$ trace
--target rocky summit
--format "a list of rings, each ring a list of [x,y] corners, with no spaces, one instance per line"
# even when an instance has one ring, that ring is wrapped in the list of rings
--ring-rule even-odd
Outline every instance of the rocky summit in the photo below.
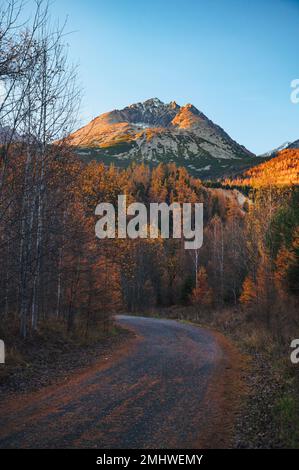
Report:
[[[215,124],[192,104],[181,106],[174,101],[165,104],[156,97],[140,103],[136,103],[119,110],[115,110],[100,115],[85,126],[70,135],[70,141],[80,156],[85,159],[90,160],[94,159],[102,161],[106,164],[113,163],[121,168],[133,161],[139,162],[143,161],[153,166],[162,163],[168,163],[173,162],[180,166],[185,166],[190,173],[203,179],[216,178],[234,175],[261,162],[261,157],[257,157],[243,146],[234,141],[222,128]]]

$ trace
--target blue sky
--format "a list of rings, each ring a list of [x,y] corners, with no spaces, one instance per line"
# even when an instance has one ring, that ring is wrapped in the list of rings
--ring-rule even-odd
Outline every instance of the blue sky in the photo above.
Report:
[[[223,127],[233,138],[254,152],[261,153],[281,144],[287,140],[299,139],[299,104],[293,104],[290,99],[291,89],[290,84],[293,79],[299,78],[299,56],[298,43],[299,21],[299,0],[150,0],[87,0],[83,1],[57,0],[52,4],[53,16],[62,18],[68,16],[68,31],[73,31],[68,38],[72,60],[79,63],[81,80],[84,92],[81,115],[83,124],[100,113],[153,97],[157,97],[166,102],[174,100],[181,104],[192,103],[216,123]]]

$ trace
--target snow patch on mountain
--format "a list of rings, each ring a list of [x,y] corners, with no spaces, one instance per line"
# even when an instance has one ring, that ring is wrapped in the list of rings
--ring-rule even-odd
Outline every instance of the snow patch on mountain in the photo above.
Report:
[[[287,148],[291,145],[291,142],[288,141],[284,143],[276,148],[273,149],[259,156],[264,157],[270,157],[279,152]]]

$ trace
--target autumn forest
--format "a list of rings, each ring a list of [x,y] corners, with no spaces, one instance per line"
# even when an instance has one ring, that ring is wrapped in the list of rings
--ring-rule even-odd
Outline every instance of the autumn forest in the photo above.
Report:
[[[67,139],[76,124],[81,97],[76,68],[70,62],[65,44],[64,29],[52,24],[47,5],[42,1],[38,2],[34,16],[24,24],[19,2],[12,1],[0,8],[0,81],[6,89],[0,103],[0,335],[7,344],[7,357],[15,361],[15,343],[21,354],[22,343],[42,333],[60,330],[65,337],[90,339],[97,332],[104,336],[115,334],[114,315],[121,313],[180,319],[218,327],[223,331],[233,325],[240,337],[245,331],[251,341],[250,346],[259,348],[267,342],[276,345],[277,351],[287,351],[298,327],[299,287],[299,197],[298,180],[299,150],[285,151],[269,162],[234,177],[207,181],[189,173],[187,168],[171,162],[150,166],[145,162],[136,162],[121,168],[113,163],[107,165],[96,160],[85,161]],[[203,246],[197,250],[185,250],[183,239],[97,239],[95,235],[95,208],[99,202],[110,202],[116,205],[119,194],[126,194],[128,202],[142,202],[148,207],[151,202],[203,203],[204,217]]]

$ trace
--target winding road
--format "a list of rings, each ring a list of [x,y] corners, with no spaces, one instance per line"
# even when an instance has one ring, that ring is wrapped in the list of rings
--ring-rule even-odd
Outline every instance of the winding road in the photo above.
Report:
[[[123,327],[133,330],[136,335],[127,348],[108,360],[104,358],[97,364],[77,374],[65,383],[46,388],[8,404],[0,404],[0,448],[141,448],[172,448],[223,447],[229,444],[227,440],[232,427],[234,410],[232,406],[236,401],[232,387],[234,368],[231,355],[218,337],[208,330],[177,321],[118,315],[117,320]]]

